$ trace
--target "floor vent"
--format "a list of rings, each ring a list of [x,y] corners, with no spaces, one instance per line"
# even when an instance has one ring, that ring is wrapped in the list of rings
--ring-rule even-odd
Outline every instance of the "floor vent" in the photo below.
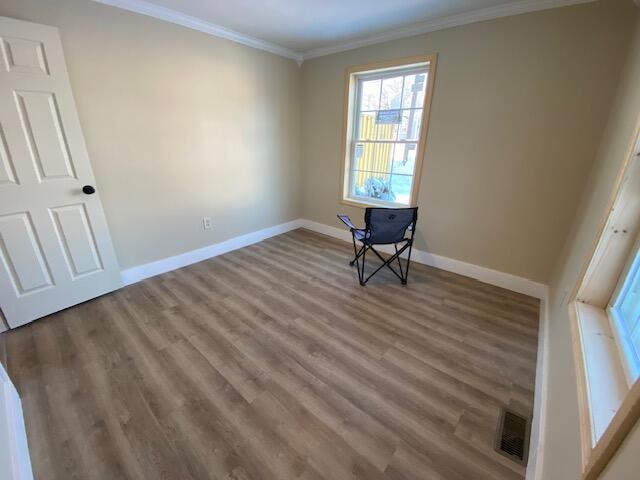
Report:
[[[496,450],[503,455],[522,465],[526,465],[528,454],[530,428],[530,424],[529,420],[513,412],[503,409],[501,413],[496,440]]]

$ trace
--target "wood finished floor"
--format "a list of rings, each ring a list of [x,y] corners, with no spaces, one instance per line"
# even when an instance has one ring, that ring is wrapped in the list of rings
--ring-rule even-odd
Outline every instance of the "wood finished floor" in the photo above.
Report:
[[[276,480],[407,479],[451,480],[522,479],[523,468],[492,451],[500,406],[507,405],[524,414],[531,415],[537,346],[538,300],[415,263],[406,288],[390,272],[374,277],[364,289],[358,285],[355,270],[347,264],[353,251],[348,244],[304,230],[297,230],[201,263],[156,277],[0,335],[5,343],[8,370],[22,398],[33,468],[37,479],[272,479]]]

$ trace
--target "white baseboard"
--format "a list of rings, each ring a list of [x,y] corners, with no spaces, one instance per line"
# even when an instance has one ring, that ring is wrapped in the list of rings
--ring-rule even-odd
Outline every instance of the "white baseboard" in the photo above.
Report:
[[[542,480],[543,471],[547,404],[548,378],[548,350],[549,318],[548,289],[540,304],[540,322],[538,344],[534,401],[534,408],[530,441],[529,458],[526,473],[525,480]]]
[[[0,478],[8,480],[33,480],[33,476],[28,449],[26,434],[21,403],[17,392],[0,363]]]
[[[541,299],[546,297],[546,285],[531,280],[495,270],[423,251],[414,249],[412,253],[412,260],[424,264],[476,279],[482,282]],[[306,219],[300,219],[300,226],[316,232],[346,241],[351,242],[351,233],[344,228],[337,228]],[[388,253],[392,253],[392,247],[379,249]]]
[[[304,228],[349,242],[351,242],[351,234],[347,229],[334,227],[306,219],[295,220],[229,239],[222,242],[124,270],[120,273],[124,285],[129,285],[150,277],[190,265],[261,241],[274,236],[299,228]],[[419,250],[414,249],[412,255],[414,261],[472,278],[493,285],[541,299],[545,298],[546,292],[546,286],[528,279],[480,266]],[[380,251],[392,253],[391,248],[381,247]]]
[[[121,271],[122,282],[125,286],[138,282],[147,278],[171,271],[244,247],[261,241],[266,239],[295,229],[300,228],[300,219],[288,222],[239,236],[208,246],[134,267]]]

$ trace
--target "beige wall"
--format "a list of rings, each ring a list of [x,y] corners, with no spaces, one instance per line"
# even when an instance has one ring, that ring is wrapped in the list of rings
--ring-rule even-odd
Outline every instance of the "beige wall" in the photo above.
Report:
[[[381,44],[306,61],[302,66],[303,170],[303,217],[330,225],[338,225],[335,214],[346,213],[361,222],[363,210],[338,203],[345,71],[346,67],[419,54],[439,53],[438,67],[419,198],[420,216],[417,248],[445,256],[547,283],[569,228],[596,148],[622,63],[624,46],[628,40],[630,1],[606,1],[488,21]]]
[[[409,55],[437,52],[440,56],[419,201],[421,213],[418,248],[546,283],[574,212],[613,91],[627,32],[628,17],[622,1],[607,1],[483,22],[306,61],[300,71],[293,61],[144,16],[83,0],[2,0],[0,14],[60,27],[72,84],[89,151],[121,267],[126,268],[190,250],[302,216],[332,225],[337,212],[348,212],[358,219],[362,211],[338,204],[338,191],[344,71],[347,66]],[[203,231],[200,220],[206,215],[213,218],[214,230]],[[302,208],[299,201],[301,168],[303,173]]]
[[[173,255],[299,217],[299,68],[294,61],[151,18],[84,0],[1,0],[0,15],[56,26],[60,29],[67,64],[83,130],[120,265],[125,268]],[[214,229],[203,231],[201,217],[212,216]]]
[[[619,449],[611,462],[607,466],[601,475],[600,480],[632,480],[637,479],[640,468],[640,422],[637,422],[634,428],[629,434]]]
[[[580,274],[588,260],[597,237],[599,228],[607,213],[607,206],[620,170],[640,119],[640,10],[636,9],[629,17],[635,21],[635,32],[629,48],[625,49],[627,60],[593,168],[590,175],[576,218],[551,283],[550,292],[549,337],[549,378],[547,410],[544,480],[564,480],[577,478],[579,466],[579,439],[577,403],[576,376],[572,355],[570,327],[565,295],[573,290]],[[607,480],[625,480],[637,477],[638,469],[626,471],[626,476],[607,476]],[[640,438],[636,429],[634,436],[629,440],[635,447],[635,463],[637,467]]]

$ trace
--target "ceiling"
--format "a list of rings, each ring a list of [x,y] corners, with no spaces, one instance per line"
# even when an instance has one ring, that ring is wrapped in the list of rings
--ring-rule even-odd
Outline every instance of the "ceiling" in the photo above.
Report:
[[[299,60],[369,44],[467,23],[548,8],[585,2],[590,0],[94,0],[160,18],[287,56]]]

